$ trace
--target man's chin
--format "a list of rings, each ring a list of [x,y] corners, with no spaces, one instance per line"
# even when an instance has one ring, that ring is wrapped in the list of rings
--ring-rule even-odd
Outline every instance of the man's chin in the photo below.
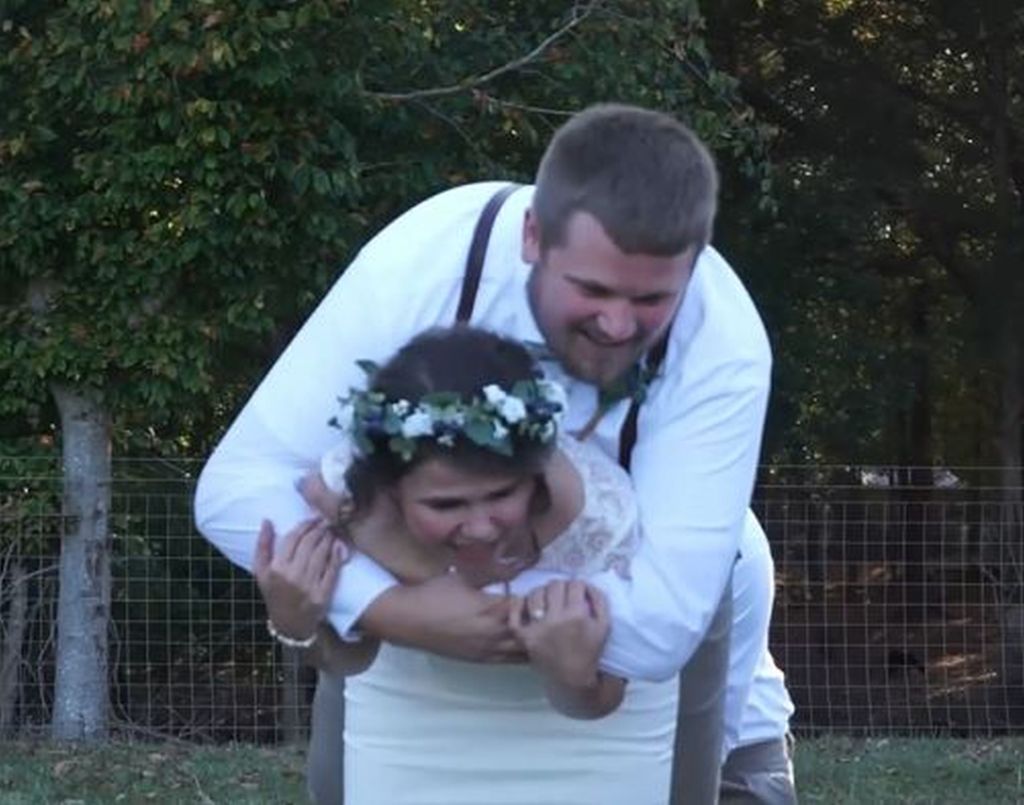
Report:
[[[573,356],[568,360],[562,360],[562,365],[569,374],[578,380],[585,382],[600,388],[609,388],[613,386],[626,374],[639,358],[639,354],[621,357],[617,355],[615,359],[595,360],[579,359]]]

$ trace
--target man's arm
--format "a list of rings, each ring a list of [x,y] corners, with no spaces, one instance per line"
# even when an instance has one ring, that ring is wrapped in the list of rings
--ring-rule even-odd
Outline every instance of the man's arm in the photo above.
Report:
[[[609,572],[593,580],[608,596],[614,624],[602,662],[603,669],[628,678],[666,679],[678,671],[693,654],[712,620],[735,560],[757,468],[769,384],[770,360],[766,344],[763,354],[720,364],[701,373],[688,366],[689,376],[652,393],[652,409],[640,415],[638,441],[633,454],[632,473],[641,515],[642,542],[631,568],[632,581],[626,582]]]
[[[414,335],[431,326],[449,323],[454,313],[469,238],[478,213],[497,185],[484,184],[460,188],[430,200],[407,213],[370,242],[318,306],[253,394],[208,461],[200,477],[195,502],[195,518],[200,531],[233,562],[250,571],[261,520],[268,519],[281,534],[312,513],[294,486],[304,473],[318,465],[321,455],[342,436],[326,423],[338,412],[337,397],[366,381],[356,359],[385,360]],[[403,600],[391,575],[358,553],[347,564],[327,617],[340,636],[348,636],[371,601]]]

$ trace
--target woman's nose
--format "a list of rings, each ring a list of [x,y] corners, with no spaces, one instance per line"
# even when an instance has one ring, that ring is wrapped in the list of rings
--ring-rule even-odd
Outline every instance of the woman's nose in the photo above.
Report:
[[[463,537],[484,541],[491,541],[497,538],[499,534],[499,527],[488,510],[482,508],[475,510],[471,510],[462,524],[461,531]]]

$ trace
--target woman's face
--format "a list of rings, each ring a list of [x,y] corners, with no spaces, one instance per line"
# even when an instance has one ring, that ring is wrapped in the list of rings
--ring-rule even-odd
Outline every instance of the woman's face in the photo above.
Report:
[[[502,577],[501,569],[515,564],[518,571],[532,546],[530,514],[537,483],[535,474],[517,473],[483,474],[463,469],[442,457],[425,460],[400,479],[396,486],[397,503],[411,537],[427,544],[447,547],[452,553],[452,564],[469,583],[484,583],[495,576]]]

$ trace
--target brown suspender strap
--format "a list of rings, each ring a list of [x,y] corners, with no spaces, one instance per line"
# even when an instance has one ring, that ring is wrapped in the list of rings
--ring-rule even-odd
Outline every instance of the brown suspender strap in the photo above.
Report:
[[[619,464],[628,472],[630,471],[632,453],[637,438],[639,410],[642,403],[634,399],[631,403],[621,429],[619,443]],[[649,371],[656,372],[664,359],[668,344],[669,332],[668,330],[651,349],[646,358]]]
[[[475,228],[467,257],[461,293],[455,319],[459,323],[468,323],[472,314],[482,274],[484,261],[492,228],[498,213],[506,200],[521,185],[509,184],[496,192],[489,200],[481,212]]]

